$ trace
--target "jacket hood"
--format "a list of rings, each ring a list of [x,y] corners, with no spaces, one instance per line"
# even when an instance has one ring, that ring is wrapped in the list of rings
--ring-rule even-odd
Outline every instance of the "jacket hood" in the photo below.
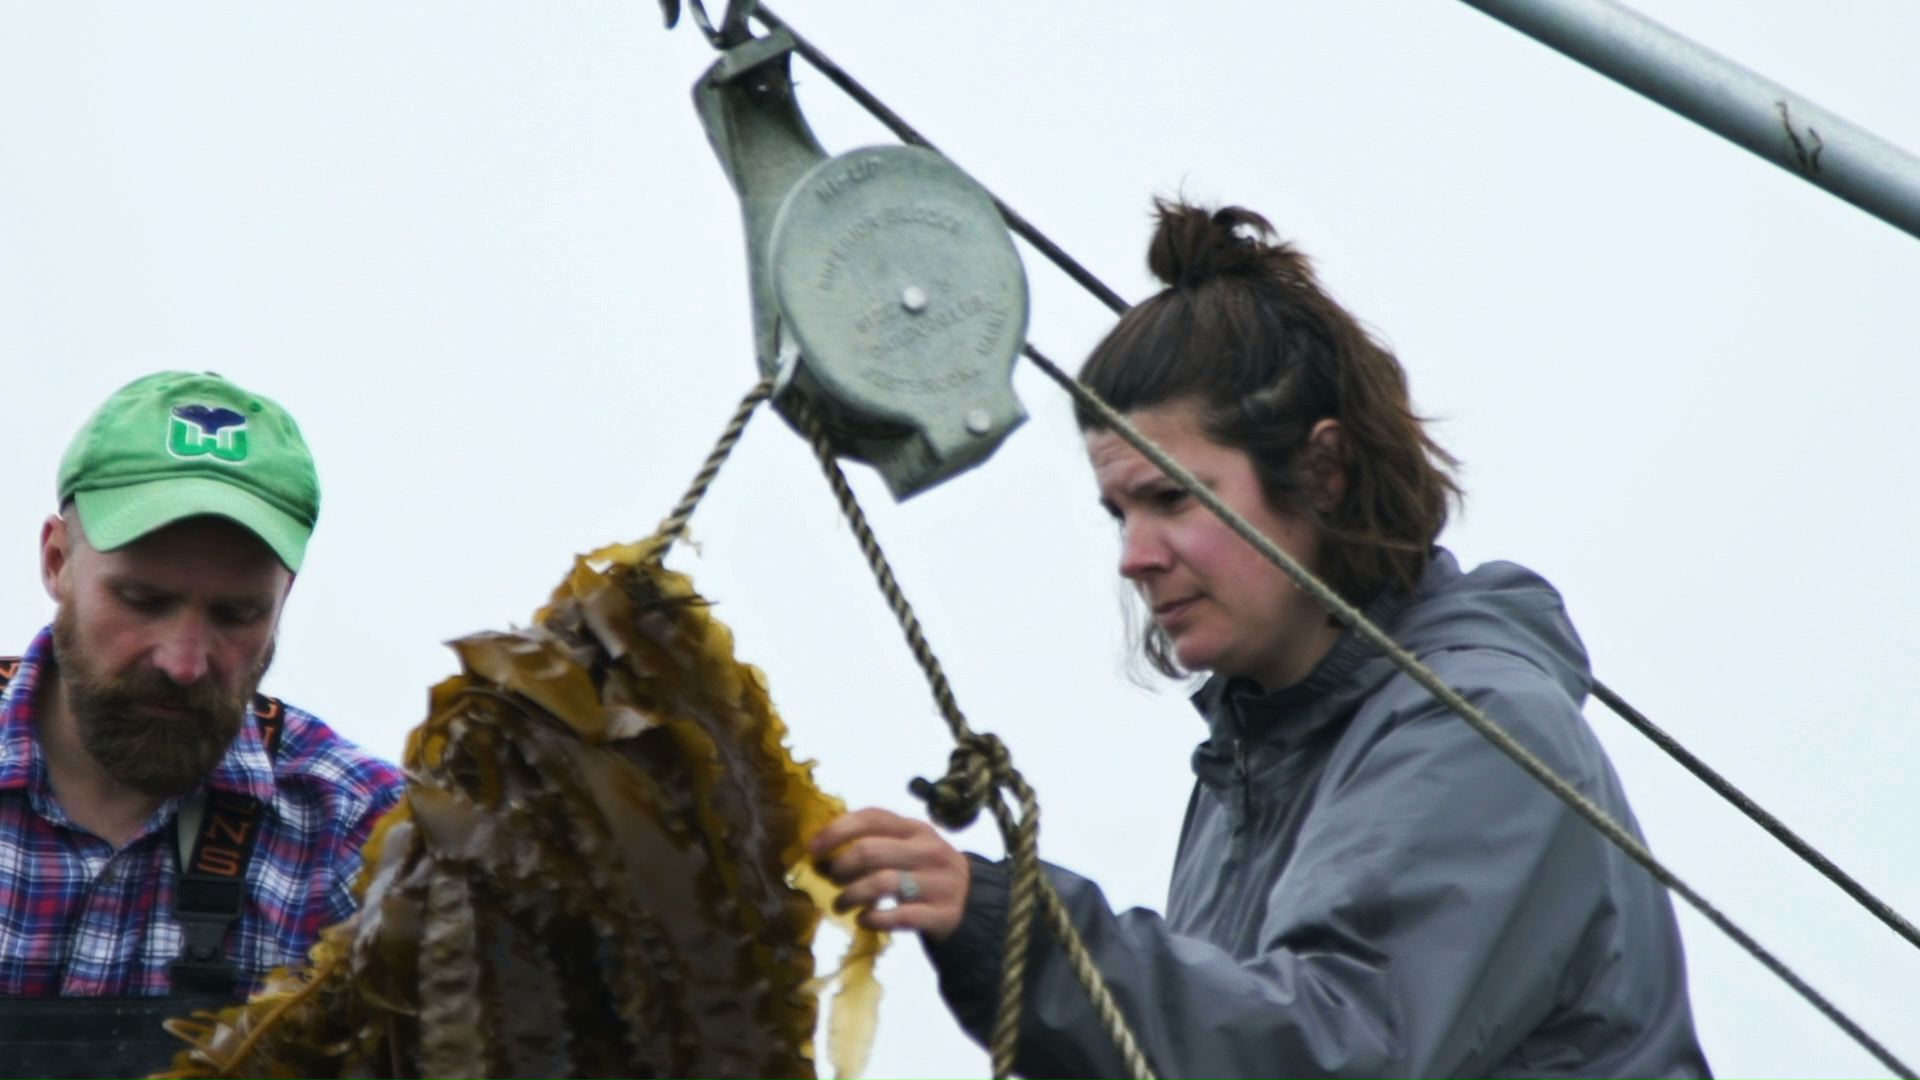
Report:
[[[1367,617],[1424,662],[1453,649],[1487,649],[1511,654],[1537,667],[1578,702],[1584,700],[1592,681],[1586,652],[1555,588],[1535,572],[1509,562],[1491,562],[1464,573],[1452,553],[1438,548],[1414,596],[1393,591],[1379,596],[1363,609]],[[1210,751],[1229,750],[1235,737],[1295,745],[1350,717],[1355,706],[1399,672],[1390,659],[1351,629],[1344,631],[1329,652],[1301,683],[1267,692],[1248,679],[1212,677],[1191,697],[1194,705],[1209,722],[1212,738],[1196,753],[1196,770]]]

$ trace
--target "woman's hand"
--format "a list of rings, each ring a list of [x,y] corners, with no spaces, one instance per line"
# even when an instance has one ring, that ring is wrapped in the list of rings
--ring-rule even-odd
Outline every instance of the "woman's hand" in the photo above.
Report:
[[[914,930],[936,943],[945,940],[960,925],[970,883],[970,862],[926,822],[872,808],[849,813],[828,824],[810,843],[810,852],[825,875],[844,889],[835,905],[841,911],[861,908],[859,924],[875,930]],[[885,910],[875,905],[890,898],[898,902]]]

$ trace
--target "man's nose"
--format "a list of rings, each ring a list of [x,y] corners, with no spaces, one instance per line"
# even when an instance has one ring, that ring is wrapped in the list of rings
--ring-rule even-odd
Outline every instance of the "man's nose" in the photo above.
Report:
[[[169,623],[153,654],[153,664],[178,685],[186,686],[195,684],[207,676],[210,670],[210,656],[211,636],[204,620],[192,614],[183,614]]]

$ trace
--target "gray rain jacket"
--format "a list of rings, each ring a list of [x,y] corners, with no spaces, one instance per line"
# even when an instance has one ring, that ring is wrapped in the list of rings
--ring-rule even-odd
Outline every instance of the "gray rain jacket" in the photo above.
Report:
[[[1197,778],[1175,860],[1166,917],[1140,909],[1114,914],[1093,882],[1051,866],[1048,871],[1154,1067],[1167,1076],[1708,1076],[1692,1024],[1680,941],[1668,896],[1651,877],[1372,647],[1348,632],[1303,682],[1269,694],[1241,681],[1211,680],[1193,697],[1211,731],[1192,759]],[[1584,650],[1555,590],[1535,573],[1499,562],[1463,574],[1451,554],[1438,552],[1415,598],[1382,596],[1367,613],[1505,729],[1629,829],[1638,831],[1617,778],[1578,708],[1591,683]],[[1057,945],[1046,939],[1032,951],[1017,1071],[1030,1077],[1126,1074]],[[986,1040],[994,1014],[1008,886],[1006,865],[977,859],[964,922],[946,942],[929,946],[950,1008],[976,1039]]]

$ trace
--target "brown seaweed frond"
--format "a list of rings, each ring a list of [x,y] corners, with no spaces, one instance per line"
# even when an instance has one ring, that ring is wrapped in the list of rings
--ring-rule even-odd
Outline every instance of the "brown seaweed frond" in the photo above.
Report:
[[[452,642],[462,671],[431,691],[428,719],[407,738],[408,792],[367,843],[356,918],[325,931],[305,968],[275,973],[249,1003],[169,1025],[188,1042],[168,1076],[813,1075],[812,1040],[820,992],[837,979],[828,1043],[843,1076],[859,1072],[871,1041],[879,991],[871,972],[885,936],[859,929],[837,972],[816,979],[811,944],[834,891],[805,865],[805,840],[845,807],[815,785],[810,764],[794,760],[761,672],[734,659],[732,637],[684,577],[652,561],[657,543],[611,546],[580,558],[527,632],[478,634]]]

